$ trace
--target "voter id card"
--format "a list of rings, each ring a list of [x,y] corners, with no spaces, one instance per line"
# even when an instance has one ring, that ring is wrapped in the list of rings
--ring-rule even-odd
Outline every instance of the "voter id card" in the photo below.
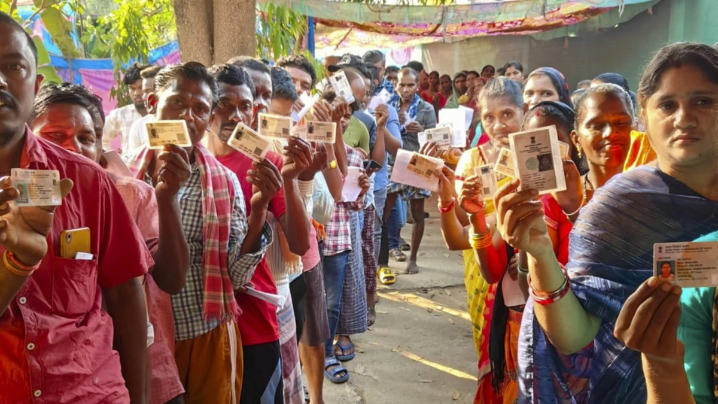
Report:
[[[333,75],[329,79],[332,86],[336,94],[341,97],[349,104],[353,103],[355,100],[351,87],[347,78],[345,72],[340,70]]]
[[[259,161],[264,158],[268,151],[270,146],[270,141],[257,133],[247,126],[239,122],[228,142],[228,145],[248,157],[254,161]]]
[[[11,178],[14,186],[18,192],[18,196],[14,202],[17,206],[58,206],[62,204],[62,200],[59,171],[55,170],[41,170],[11,169]]]
[[[414,152],[407,166],[408,170],[409,170],[427,179],[431,179],[434,175],[436,168],[436,164],[425,156]]]
[[[671,243],[654,243],[654,275],[660,279],[683,287],[718,287],[718,242],[675,242]]]
[[[280,139],[289,139],[292,133],[291,132],[292,123],[291,118],[278,115],[260,113],[258,116],[259,122],[259,134],[266,137]]]
[[[305,139],[310,142],[325,143],[335,143],[336,123],[332,122],[323,122],[306,120],[306,131],[304,134]]]
[[[190,147],[192,146],[185,120],[160,120],[160,121],[145,122],[150,148],[161,148],[167,145],[176,145],[182,147]]]

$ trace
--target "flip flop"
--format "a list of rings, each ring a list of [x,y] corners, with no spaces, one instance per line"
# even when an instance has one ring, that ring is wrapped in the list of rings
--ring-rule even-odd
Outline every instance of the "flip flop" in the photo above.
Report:
[[[396,279],[396,277],[394,273],[390,268],[386,267],[382,267],[377,271],[377,275],[381,284],[386,285],[390,285],[395,283]]]
[[[349,373],[347,369],[340,364],[335,357],[329,357],[325,359],[324,373],[326,378],[330,380],[333,383],[338,384],[345,383],[349,378]],[[340,373],[344,373],[344,376],[336,376]],[[331,370],[327,369],[333,366],[335,367]]]
[[[349,344],[345,346],[346,345],[341,344],[341,342],[337,342],[334,346],[338,346],[342,353],[342,355],[335,355],[336,358],[341,361],[349,361],[355,358],[355,352],[353,352],[349,354],[344,355],[344,353],[350,349],[355,348],[354,344],[350,342]]]
[[[398,261],[399,262],[405,262],[407,258],[405,254],[398,249],[391,249],[389,253],[391,257]]]
[[[402,240],[401,241],[399,246],[399,250],[402,251],[410,251],[411,248],[409,244]]]

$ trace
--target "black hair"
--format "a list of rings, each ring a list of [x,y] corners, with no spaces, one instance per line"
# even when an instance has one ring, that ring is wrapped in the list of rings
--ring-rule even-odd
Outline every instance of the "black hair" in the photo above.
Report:
[[[311,79],[311,86],[312,88],[316,85],[317,77],[315,69],[311,62],[307,58],[302,55],[292,55],[280,59],[277,63],[278,66],[284,68],[291,67],[299,69],[305,72],[310,75]]]
[[[597,94],[604,95],[611,94],[621,99],[628,108],[632,119],[635,119],[635,115],[632,101],[628,92],[618,85],[608,83],[587,89],[577,97],[575,107],[576,117],[575,126],[575,130],[578,131],[582,122],[586,115],[586,100]]]
[[[439,77],[440,81],[443,78],[448,78],[451,83],[452,81],[452,85],[453,83],[451,76],[447,74],[444,74]]]
[[[377,50],[369,50],[363,55],[362,59],[364,63],[372,64],[372,65],[380,62],[384,62],[385,61],[385,57],[383,53],[381,51]]]
[[[708,45],[698,43],[686,42],[681,42],[675,44],[669,45],[659,50],[644,70],[638,89],[638,98],[642,108],[645,108],[646,100],[649,98],[657,91],[664,73],[671,68],[679,67],[683,65],[692,65],[700,69],[712,83],[718,84],[718,50]]]
[[[506,71],[507,71],[509,67],[512,67],[522,73],[524,72],[524,69],[521,63],[517,61],[509,61],[503,66],[503,70]]]
[[[140,73],[141,78],[144,79],[151,79],[155,77],[159,72],[162,68],[162,66],[154,65],[150,65],[142,70]]]
[[[610,73],[605,73],[601,74],[592,80],[598,82],[605,84],[609,84],[608,83],[617,85],[621,87],[628,92],[630,91],[629,85],[627,79],[621,75],[617,73],[612,73],[608,72]]]
[[[27,43],[30,48],[35,60],[35,67],[37,67],[38,53],[37,48],[32,38],[24,28],[16,21],[9,15],[3,12],[0,12],[0,24],[9,24],[15,28],[19,29],[24,35],[26,39]]]
[[[42,86],[38,92],[30,120],[33,120],[45,113],[50,106],[61,103],[77,105],[86,109],[94,119],[99,118],[104,125],[105,117],[101,98],[93,93],[85,86],[68,83],[56,84],[58,83],[49,83]]]
[[[477,77],[481,77],[481,74],[476,71],[470,71],[466,72],[465,76],[471,75],[470,74],[475,76]]]
[[[216,81],[204,65],[198,62],[188,62],[166,66],[155,76],[154,88],[155,92],[159,93],[171,86],[172,82],[181,77],[207,84],[210,89],[212,97],[212,106],[213,108],[219,97],[219,89]]]
[[[412,69],[418,73],[419,72],[424,71],[424,67],[422,63],[418,61],[411,61],[403,68],[407,68],[407,67]]]
[[[397,73],[400,71],[399,67],[395,66],[389,66],[385,68],[385,76],[390,73]]]
[[[481,72],[483,75],[483,73],[487,68],[491,68],[494,72],[495,74],[496,70],[495,67],[492,65],[487,65],[482,68]]]
[[[576,105],[577,102],[579,97],[587,90],[585,89],[576,89],[571,95],[572,104],[575,105]]]
[[[409,74],[413,75],[416,78],[414,79],[418,79],[418,72],[414,69],[410,67],[403,67],[399,72],[400,75]]]
[[[454,77],[452,81],[452,85],[456,80],[457,78],[462,77],[466,78],[466,73],[462,72],[458,72]]]
[[[272,83],[272,99],[280,99],[287,100],[293,103],[299,98],[291,77],[287,71],[278,67],[273,67],[270,72]]]
[[[440,73],[437,71],[433,71],[428,75],[431,76],[436,76],[438,80],[439,77],[440,79]]]
[[[523,108],[524,104],[522,90],[520,85],[512,80],[504,77],[495,77],[488,81],[488,82],[483,88],[479,97],[479,102],[480,104],[483,100],[501,98],[499,97],[507,97],[513,104],[519,108]]]
[[[255,58],[247,56],[237,56],[229,59],[227,63],[240,67],[246,70],[250,70],[257,71],[262,73],[271,74],[270,67],[262,60]]]
[[[224,83],[235,86],[239,86],[246,85],[254,96],[256,90],[254,84],[249,75],[244,69],[231,64],[218,64],[208,68],[209,74],[213,76],[217,83]]]
[[[128,86],[140,80],[141,80],[141,71],[150,66],[146,65],[141,65],[135,62],[126,69],[124,75],[123,80],[124,84]]]
[[[572,107],[561,102],[551,101],[542,101],[531,109],[525,114],[521,129],[526,131],[525,127],[531,119],[538,116],[548,118],[553,118],[562,129],[570,134],[574,130],[575,124],[575,113]],[[588,167],[584,156],[579,156],[577,147],[571,147],[571,159],[576,165],[581,175],[588,173]]]

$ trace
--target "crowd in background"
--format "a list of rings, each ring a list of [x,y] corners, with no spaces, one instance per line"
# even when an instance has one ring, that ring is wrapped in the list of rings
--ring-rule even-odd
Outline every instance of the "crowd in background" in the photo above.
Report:
[[[444,75],[413,61],[400,68],[388,67],[381,51],[323,59],[324,78],[343,71],[355,100],[349,103],[319,79],[312,62],[298,55],[271,63],[244,55],[210,67],[192,61],[166,67],[132,65],[123,76],[133,102],[105,115],[99,98],[83,85],[46,83],[36,74],[37,52],[31,39],[8,15],[0,15],[0,89],[0,250],[0,403],[323,403],[323,382],[345,383],[351,375],[342,364],[357,355],[352,338],[376,322],[377,282],[388,285],[398,281],[391,261],[405,262],[404,275],[419,273],[418,255],[428,215],[438,214],[447,248],[463,252],[468,307],[478,359],[478,386],[474,403],[560,403],[711,402],[715,401],[716,288],[681,288],[666,281],[672,274],[653,275],[653,243],[716,239],[718,206],[718,50],[706,45],[682,42],[661,48],[646,67],[636,93],[621,74],[607,73],[579,83],[573,94],[561,71],[545,66],[526,74],[520,62]],[[485,195],[477,167],[494,163],[501,147],[509,148],[509,134],[553,125],[569,150],[563,164],[567,189],[540,196],[509,176],[501,179],[495,195]],[[335,143],[313,143],[297,137],[273,142],[267,156],[256,161],[227,145],[238,123],[259,130],[258,113],[292,117],[314,93],[321,95],[309,112],[312,120],[336,123]],[[443,159],[446,166],[437,174],[439,210],[428,212],[425,203],[432,191],[391,181],[399,149]],[[8,174],[15,168],[60,171],[61,207],[17,207],[18,192]],[[420,143],[419,134],[438,125],[440,110],[464,107],[474,111],[464,147],[440,148],[434,142]],[[184,120],[192,147],[149,148],[146,122]],[[90,260],[63,256],[66,233],[88,229]],[[518,280],[526,304],[506,306],[501,284]],[[362,170],[354,185],[362,190],[354,201],[341,197],[352,167]],[[409,242],[401,232],[406,223],[413,224]]]

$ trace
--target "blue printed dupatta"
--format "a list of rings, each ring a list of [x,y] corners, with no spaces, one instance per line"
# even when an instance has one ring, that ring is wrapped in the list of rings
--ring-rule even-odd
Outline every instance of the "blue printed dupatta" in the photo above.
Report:
[[[691,241],[718,228],[718,202],[706,199],[675,179],[654,168],[644,166],[615,177],[599,190],[581,213],[570,236],[569,270],[572,290],[587,311],[602,320],[602,324],[592,344],[576,354],[566,356],[559,354],[551,344],[535,319],[531,300],[526,304],[519,343],[519,374],[520,402],[533,404],[594,403],[606,404],[646,402],[645,380],[642,373],[640,353],[627,348],[613,336],[615,321],[625,301],[641,283],[653,274],[652,245],[659,242]]]

